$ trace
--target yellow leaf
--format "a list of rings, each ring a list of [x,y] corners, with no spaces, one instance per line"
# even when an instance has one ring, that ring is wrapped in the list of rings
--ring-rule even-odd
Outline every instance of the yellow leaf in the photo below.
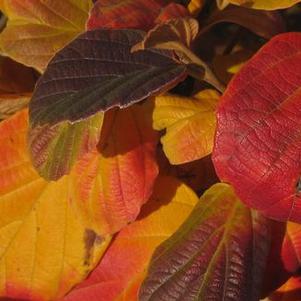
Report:
[[[67,292],[77,283],[82,281],[95,266],[107,247],[110,237],[103,235],[98,231],[95,220],[87,220],[81,213],[79,203],[82,199],[76,198],[75,185],[83,185],[78,179],[76,173],[72,173],[56,182],[47,182],[38,175],[32,166],[27,152],[26,137],[28,122],[27,111],[21,111],[11,118],[4,121],[0,124],[0,135],[1,139],[0,150],[0,240],[0,295],[16,299],[45,300],[52,300],[62,296]],[[77,164],[87,164],[84,159]],[[92,198],[86,201],[92,203],[96,198]]]
[[[191,14],[191,15],[196,16],[197,16],[199,12],[200,12],[204,5],[204,0],[191,0],[188,5],[188,9]]]
[[[300,0],[217,0],[217,4],[221,10],[227,6],[227,5],[232,4],[256,9],[269,10],[283,9],[288,8],[300,2],[301,2]]]
[[[31,66],[42,72],[53,55],[62,48],[76,36],[85,30],[85,24],[88,17],[88,13],[92,5],[92,0],[42,0],[0,0],[0,9],[8,18],[7,26],[0,36],[0,48],[2,54],[26,65]]]
[[[205,90],[192,97],[184,97],[172,95],[166,95],[155,97],[155,108],[153,114],[153,127],[158,130],[166,129],[166,133],[161,139],[164,151],[171,164],[181,164],[202,158],[211,153],[212,149],[216,124],[215,109],[220,95],[214,90]]]

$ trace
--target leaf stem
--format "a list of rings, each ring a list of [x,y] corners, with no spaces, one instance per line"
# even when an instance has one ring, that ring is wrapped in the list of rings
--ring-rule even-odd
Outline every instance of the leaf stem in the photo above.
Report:
[[[190,75],[194,77],[199,80],[203,80],[215,87],[216,89],[222,93],[225,91],[225,87],[217,78],[208,65],[204,62],[197,56],[188,48],[185,45],[181,44],[181,51],[185,56],[191,63],[203,68],[205,72],[204,71],[204,76],[200,77],[201,76],[194,71],[190,70],[189,71]]]

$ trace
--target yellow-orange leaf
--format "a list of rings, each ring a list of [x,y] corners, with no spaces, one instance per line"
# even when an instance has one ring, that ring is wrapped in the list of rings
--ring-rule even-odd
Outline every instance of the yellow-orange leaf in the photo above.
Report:
[[[7,26],[0,36],[0,49],[2,54],[26,65],[31,66],[40,71],[44,70],[48,62],[55,53],[62,48],[76,36],[85,30],[85,23],[88,17],[88,12],[92,5],[92,0],[49,0],[45,1],[37,0],[0,0],[0,9],[8,18]]]
[[[158,130],[166,129],[166,133],[161,139],[164,151],[169,160],[173,164],[180,164],[202,158],[211,153],[212,150],[216,123],[215,109],[220,95],[215,90],[204,90],[192,97],[184,97],[172,95],[163,95],[155,98],[155,108],[153,114],[153,127]]]
[[[0,135],[1,139],[0,148],[0,238],[0,296],[5,296],[19,300],[52,300],[63,295],[73,286],[84,279],[91,269],[95,266],[108,244],[109,236],[103,236],[94,225],[94,221],[87,221],[82,215],[78,205],[79,200],[76,195],[75,185],[83,185],[74,173],[61,179],[57,182],[47,182],[38,175],[31,165],[27,151],[26,138],[28,119],[26,111],[22,111],[0,124]],[[96,199],[92,197],[87,201],[91,204]],[[85,159],[77,164],[87,164]]]
[[[300,0],[249,0],[217,0],[217,3],[220,9],[224,9],[227,5],[231,4],[244,6],[256,9],[269,10],[283,9],[288,8],[300,2]]]
[[[125,228],[119,233],[105,254],[100,263],[87,279],[66,296],[62,301],[81,301],[85,300],[94,301],[120,301],[124,300],[131,301],[136,301],[138,298],[138,290],[145,276],[145,273],[151,257],[155,249],[166,239],[172,235],[190,214],[198,199],[194,192],[185,185],[173,178],[169,177],[159,177],[156,183],[153,196],[148,203],[144,206],[140,215],[137,221]]]
[[[158,134],[152,129],[151,112],[151,103],[147,102],[142,105],[134,105],[126,109],[107,112],[105,116],[99,148],[100,155],[96,156],[92,153],[88,154],[91,158],[87,164],[78,164],[75,169],[78,179],[78,194],[81,200],[81,212],[86,215],[87,219],[92,219],[96,220],[101,233],[106,234],[118,231],[130,222],[135,220],[140,211],[141,206],[148,200],[152,192],[154,182],[158,173],[158,169],[155,157],[156,147],[158,140]],[[94,197],[100,200],[91,206],[89,200]],[[80,185],[81,181],[86,182],[84,186]]]
[[[188,9],[191,14],[191,15],[196,16],[197,16],[199,12],[200,12],[204,5],[204,0],[190,0],[190,1],[187,8],[188,8]]]

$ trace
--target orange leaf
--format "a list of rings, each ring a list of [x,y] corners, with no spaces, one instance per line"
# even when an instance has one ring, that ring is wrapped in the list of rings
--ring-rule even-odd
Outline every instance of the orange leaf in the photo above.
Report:
[[[125,110],[108,112],[103,135],[99,148],[101,153],[96,150],[86,154],[74,167],[69,176],[65,176],[56,182],[47,182],[38,176],[31,164],[27,153],[26,134],[28,123],[27,112],[23,111],[0,124],[0,136],[2,140],[0,146],[0,208],[1,212],[0,225],[0,295],[18,299],[43,300],[51,300],[62,297],[75,284],[82,281],[96,264],[106,248],[110,238],[110,233],[115,232],[136,218],[143,203],[149,199],[157,172],[157,166],[154,159],[157,136],[151,125],[150,102],[143,105],[135,105]]]
[[[191,14],[191,15],[196,16],[200,12],[203,7],[205,3],[205,1],[203,0],[190,0],[189,4],[188,5],[188,9]]]
[[[128,223],[135,220],[140,211],[140,207],[149,199],[153,188],[154,181],[158,173],[158,168],[155,159],[155,154],[158,137],[156,132],[152,129],[151,120],[150,103],[148,102],[143,105],[135,105],[123,110],[116,110],[108,112],[105,116],[101,139],[99,146],[100,156],[90,160],[88,164],[77,165],[75,172],[77,174],[79,183],[83,181],[87,184],[83,186],[78,185],[78,193],[81,199],[86,201],[81,201],[81,211],[86,214],[87,219],[93,218],[100,222],[99,226],[103,234],[112,233],[118,231]],[[91,196],[95,196],[100,201],[95,203],[93,207],[90,206],[88,201]],[[90,154],[92,157],[96,155]]]
[[[189,215],[198,200],[197,196],[185,185],[171,177],[159,177],[156,183],[153,195],[151,199],[144,207],[137,221],[122,230],[116,237],[98,266],[83,283],[78,286],[65,297],[62,301],[80,301],[84,300],[95,301],[115,301],[128,300],[133,301],[137,300],[138,290],[145,275],[146,270],[151,257],[157,246],[175,232],[182,223]]]
[[[287,271],[293,273],[297,271],[301,268],[301,225],[295,223],[289,222],[287,223],[286,234],[283,242],[281,256],[285,267]]]
[[[299,276],[295,276],[297,277],[292,277],[283,285],[277,290],[268,297],[267,301],[300,301],[301,291],[301,277]]]
[[[76,187],[86,185],[85,180],[80,180],[75,172],[57,182],[47,182],[39,176],[31,165],[27,151],[26,138],[28,119],[26,111],[22,111],[11,118],[4,121],[0,124],[0,135],[1,139],[0,150],[0,213],[0,296],[7,296],[15,299],[50,300],[63,296],[75,284],[82,281],[96,264],[106,248],[111,237],[102,234],[95,225],[94,221],[85,219],[80,210],[80,204],[83,200],[76,197]],[[91,205],[98,200],[94,194],[85,202]],[[86,158],[77,163],[81,166],[88,163]]]

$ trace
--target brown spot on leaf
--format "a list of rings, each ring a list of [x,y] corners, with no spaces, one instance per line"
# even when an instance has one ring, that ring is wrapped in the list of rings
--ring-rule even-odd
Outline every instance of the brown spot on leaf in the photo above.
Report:
[[[89,265],[93,254],[93,250],[95,245],[99,244],[103,241],[102,237],[97,234],[94,230],[90,229],[86,229],[85,232],[84,236],[85,250],[86,250],[84,260],[84,265]]]

